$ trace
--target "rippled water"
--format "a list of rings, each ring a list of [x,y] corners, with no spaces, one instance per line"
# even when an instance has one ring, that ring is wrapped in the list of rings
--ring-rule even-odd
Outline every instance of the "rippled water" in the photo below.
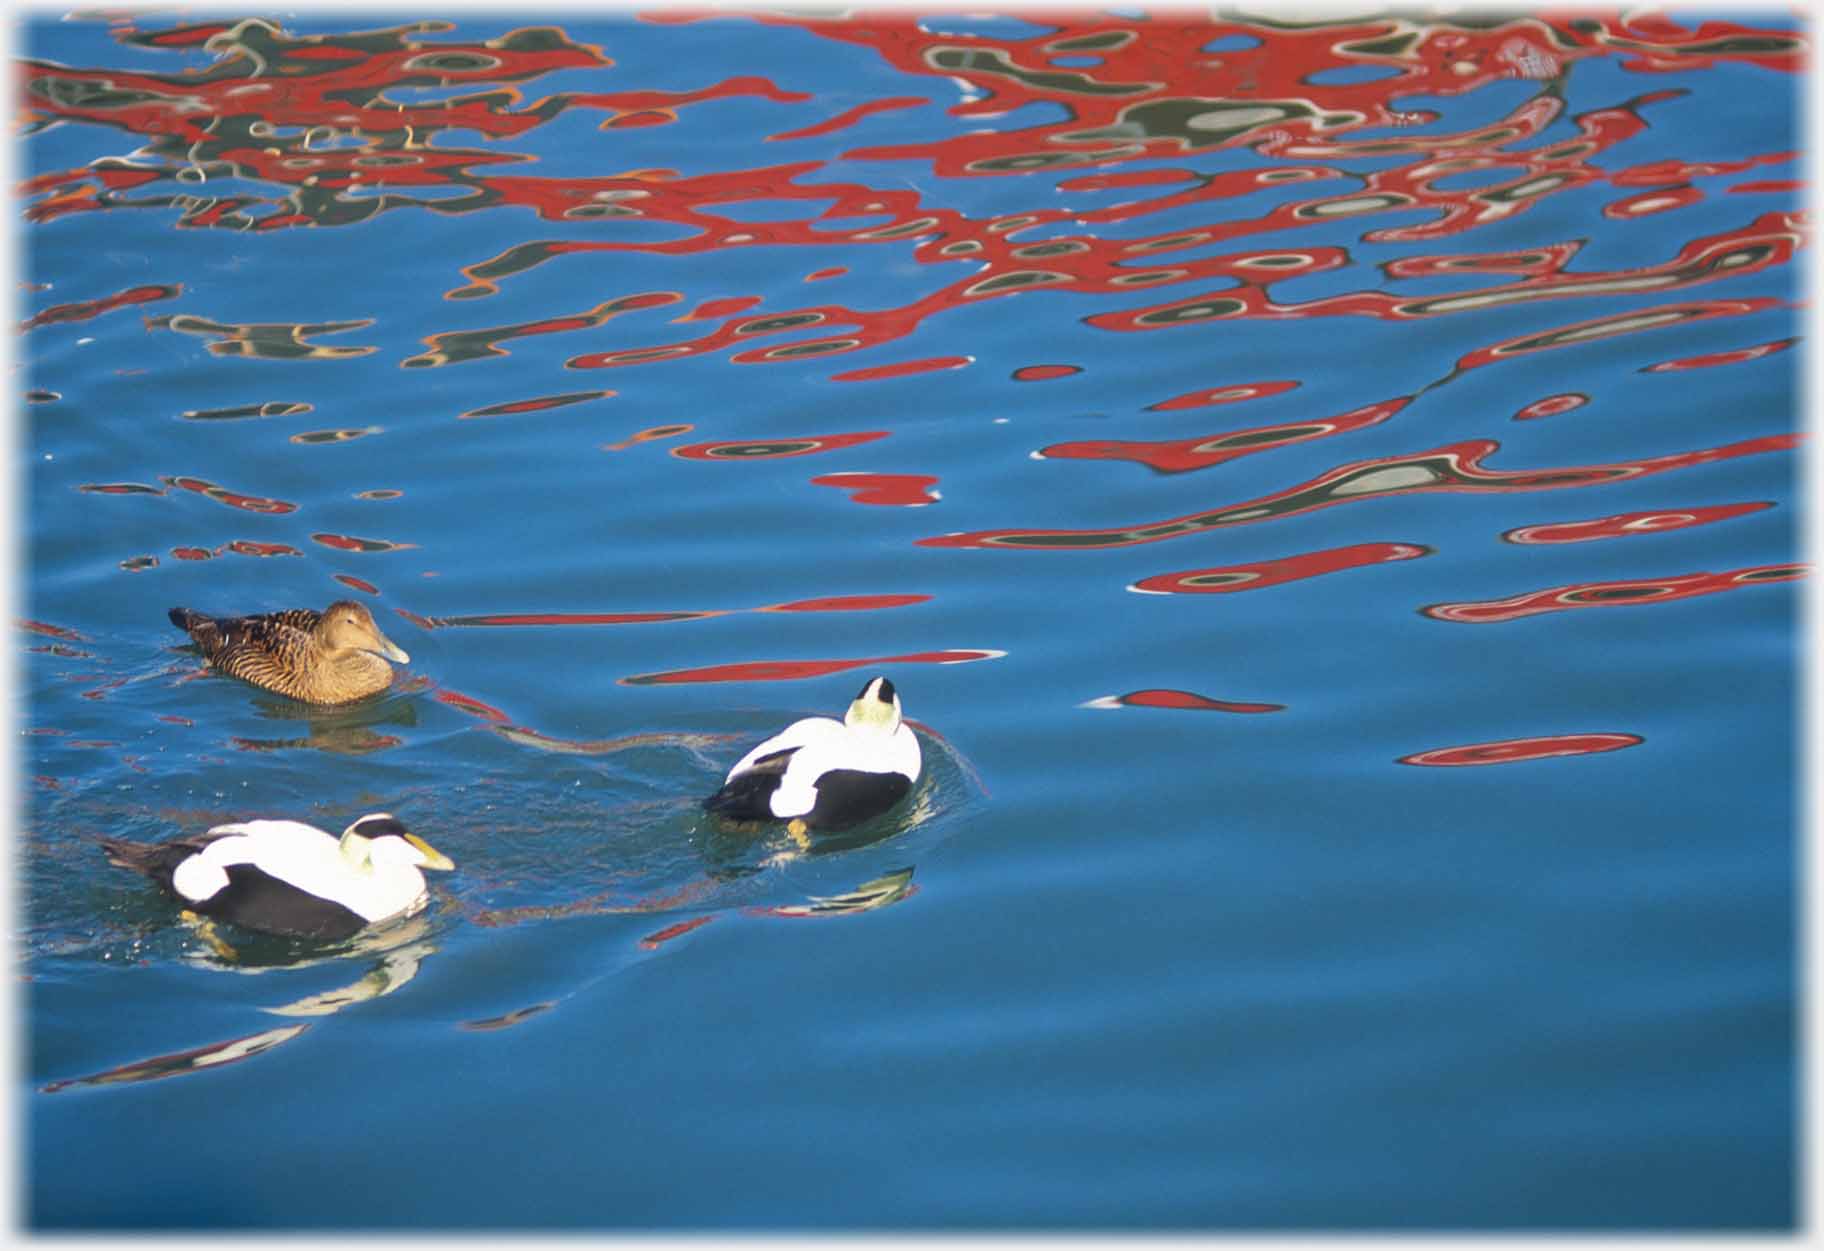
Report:
[[[86,11],[24,23],[22,396],[29,458],[22,664],[26,1220],[39,1229],[1781,1229],[1794,1221],[1794,689],[1797,199],[1794,97],[1805,37],[1786,16],[1365,17],[1338,24],[1084,11],[1061,17],[457,13],[450,21]],[[331,828],[385,807],[456,860],[425,915],[328,950],[241,939],[229,960],[95,850],[97,834],[158,840],[234,818],[289,815]],[[796,715],[837,711],[874,672],[899,686],[928,766],[908,805],[812,850],[716,826],[695,805],[748,746]],[[165,613],[316,607],[359,598],[413,661],[384,697],[317,711],[204,671]]]

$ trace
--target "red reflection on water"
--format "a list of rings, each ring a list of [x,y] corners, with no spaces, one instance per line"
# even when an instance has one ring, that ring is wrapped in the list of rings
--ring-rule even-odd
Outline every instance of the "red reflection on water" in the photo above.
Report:
[[[1192,692],[1168,688],[1149,688],[1118,695],[1108,695],[1087,701],[1079,707],[1101,709],[1132,707],[1216,711],[1236,713],[1264,713],[1284,710],[1285,706],[1277,704],[1227,701],[1215,699]]]
[[[611,397],[618,394],[611,390],[595,390],[528,399],[486,406],[459,414],[459,419],[482,418],[547,410],[601,398]]]
[[[680,301],[683,297],[676,292],[663,291],[636,294],[607,301],[584,313],[545,318],[523,324],[433,334],[422,339],[428,350],[401,362],[401,368],[429,368],[510,354],[497,343],[518,338],[594,328],[623,313],[670,305]]]
[[[948,356],[909,361],[900,363],[854,370],[832,375],[830,380],[835,382],[872,381],[937,371],[963,368],[973,362],[973,356]]]
[[[1799,159],[1801,154],[1793,151],[1781,151],[1730,162],[1689,162],[1677,159],[1668,159],[1629,167],[1609,174],[1609,181],[1615,185],[1653,187],[1683,185],[1693,178],[1743,172],[1762,165],[1787,163]]]
[[[1348,258],[1337,248],[1309,248],[1302,251],[1223,259],[1231,277],[1242,285],[1136,310],[1097,314],[1085,319],[1088,324],[1117,331],[1139,331],[1220,319],[1360,315],[1386,320],[1415,320],[1550,299],[1668,292],[1789,263],[1803,239],[1799,214],[1777,212],[1763,215],[1747,226],[1688,242],[1672,260],[1657,265],[1625,270],[1563,273],[1559,269],[1575,255],[1581,244],[1561,244],[1524,255],[1539,258],[1538,272],[1528,272],[1516,283],[1442,295],[1403,296],[1380,292],[1356,292],[1284,306],[1266,294],[1269,283],[1311,272],[1339,268]],[[1704,306],[1686,305],[1604,319],[1609,322],[1693,310]],[[1431,267],[1465,258],[1426,258]]]
[[[1148,411],[1172,411],[1274,396],[1292,390],[1300,384],[1295,381],[1274,381],[1268,382],[1222,386],[1195,391],[1150,405]]]
[[[215,62],[166,74],[25,61],[20,122],[27,131],[67,121],[118,129],[137,142],[132,155],[36,176],[23,184],[29,220],[116,209],[170,208],[181,228],[256,231],[359,224],[387,212],[465,214],[514,205],[561,226],[626,219],[671,226],[659,241],[527,238],[461,270],[469,281],[450,298],[481,299],[545,261],[603,251],[682,256],[756,246],[907,245],[919,265],[957,263],[958,278],[903,307],[861,311],[837,305],[758,311],[752,295],[705,303],[693,317],[724,320],[700,338],[577,355],[573,368],[623,367],[728,350],[736,363],[785,362],[876,347],[914,333],[926,319],[985,299],[1044,291],[1105,295],[1170,284],[1174,296],[1139,311],[1094,316],[1089,324],[1129,331],[1218,318],[1427,317],[1543,299],[1665,291],[1786,260],[1778,245],[1757,260],[1746,238],[1701,240],[1661,265],[1612,272],[1529,269],[1510,285],[1422,298],[1371,290],[1289,305],[1270,298],[1273,283],[1349,266],[1343,248],[1289,243],[1219,256],[1209,246],[1375,219],[1398,222],[1362,233],[1365,243],[1435,240],[1513,218],[1560,195],[1610,183],[1660,199],[1698,175],[1793,159],[1793,153],[1747,154],[1727,164],[1614,167],[1617,148],[1647,129],[1644,113],[1684,94],[1663,90],[1570,116],[1563,83],[1576,64],[1604,60],[1641,74],[1745,64],[1797,74],[1806,51],[1802,31],[1582,12],[1534,17],[1371,16],[1295,25],[1256,20],[1147,20],[1111,13],[1046,15],[1053,29],[1019,37],[929,31],[913,14],[735,15],[656,13],[645,21],[759,21],[870,49],[893,73],[930,81],[930,100],[958,98],[941,139],[847,150],[845,170],[913,160],[942,179],[1069,171],[1054,207],[977,219],[928,201],[911,180],[883,173],[892,189],[830,179],[830,162],[809,160],[755,169],[630,168],[577,177],[531,175],[510,141],[577,109],[596,111],[605,130],[666,124],[694,105],[754,98],[794,107],[813,98],[750,75],[695,90],[564,91],[529,99],[519,89],[552,72],[583,86],[613,62],[554,27],[526,27],[487,41],[429,42],[454,27],[438,20],[359,32],[293,35],[262,19],[123,31],[145,64],[207,50]],[[182,314],[154,324],[214,337],[217,354],[327,360],[373,349],[318,347],[305,338],[362,324],[232,326]],[[1425,133],[1438,114],[1398,107],[1426,94],[1455,97],[1516,78],[1537,87],[1504,115],[1453,133]],[[590,325],[588,314],[434,337],[414,367],[498,354],[501,339]],[[912,95],[840,101],[771,136],[786,143],[831,135],[881,112],[930,102]],[[804,213],[785,221],[742,222],[717,209],[758,200],[798,202]],[[1188,229],[1180,211],[1218,220],[1230,203],[1290,185],[1303,195]],[[1164,216],[1171,230],[1104,237],[1098,226]],[[1178,158],[1200,169],[1111,169]],[[1203,51],[1229,35],[1248,46]]]
[[[147,285],[131,288],[101,299],[55,305],[42,310],[20,325],[21,333],[44,325],[69,323],[89,320],[115,309],[176,297],[183,289],[181,284]]]
[[[1397,763],[1422,766],[1477,766],[1606,752],[1633,746],[1645,741],[1641,736],[1624,733],[1586,733],[1531,737],[1428,750],[1397,758]]]
[[[16,619],[16,625],[22,630],[67,641],[88,641],[88,637],[73,629],[28,619]]]
[[[334,429],[299,433],[289,437],[289,442],[302,445],[334,444],[348,442],[365,436],[382,432],[380,427]]]
[[[603,451],[620,451],[637,444],[653,440],[675,437],[695,429],[694,424],[682,423],[647,428],[618,443],[600,445]]]
[[[1805,565],[1784,564],[1753,567],[1719,574],[1701,573],[1663,578],[1584,583],[1548,588],[1500,600],[1429,605],[1421,610],[1424,615],[1443,621],[1477,624],[1501,622],[1570,609],[1669,602],[1736,589],[1745,586],[1792,581],[1810,572]]]
[[[396,610],[423,629],[477,626],[575,626],[665,623],[706,619],[743,611],[768,612],[829,612],[872,611],[912,605],[929,601],[932,596],[919,594],[873,594],[824,597],[763,606],[749,610],[733,609],[598,613],[501,613],[440,617],[424,617],[402,609]]]
[[[510,719],[505,712],[484,702],[448,689],[438,690],[435,699],[460,711],[498,723],[507,723]]]
[[[907,606],[930,601],[933,596],[920,594],[880,594],[872,595],[836,596],[795,601],[762,607],[754,611],[779,612],[869,611]]]
[[[1805,182],[1789,180],[1767,180],[1738,183],[1727,188],[1729,194],[1791,194],[1801,192],[1806,188]]]
[[[1784,301],[1770,297],[1667,305],[1636,312],[1617,314],[1518,337],[1473,352],[1459,359],[1455,368],[1460,372],[1510,358],[1665,327],[1753,313],[1785,306]]]
[[[810,436],[759,441],[745,440],[719,441],[687,445],[670,449],[671,456],[696,460],[744,460],[784,458],[811,454],[851,447],[887,437],[888,430],[824,436]]]
[[[805,282],[821,281],[846,275],[850,272],[847,267],[839,266],[833,266],[811,272],[804,277]]]
[[[883,473],[846,472],[817,476],[810,480],[812,484],[831,486],[850,491],[853,502],[869,505],[914,507],[935,503],[940,496],[931,489],[940,479],[927,475]]]
[[[891,97],[860,104],[817,124],[768,136],[767,141],[793,140],[816,137],[846,129],[868,116],[878,113],[920,107],[931,102],[924,97]]]
[[[1079,177],[1060,181],[1057,188],[1062,191],[1096,191],[1123,188],[1177,184],[1198,181],[1198,176],[1190,171],[1174,169],[1155,169]]]
[[[342,574],[335,574],[334,580],[359,591],[372,595],[379,595],[379,590],[375,585],[352,575]]]
[[[1470,440],[1422,453],[1348,463],[1298,486],[1265,497],[1161,521],[1120,528],[1082,530],[1008,529],[947,534],[917,540],[917,545],[929,547],[1077,550],[1138,545],[1224,527],[1295,515],[1362,499],[1424,491],[1479,491],[1506,492],[1557,489],[1619,481],[1738,457],[1793,448],[1803,436],[1783,433],[1708,449],[1612,464],[1546,469],[1501,471],[1483,468],[1481,461],[1500,447],[1494,440]]]
[[[236,492],[200,478],[189,476],[162,476],[160,480],[169,486],[197,493],[228,506],[246,511],[272,515],[288,514],[297,511],[297,505],[290,502]]]
[[[1530,420],[1559,415],[1583,406],[1589,402],[1589,397],[1581,393],[1570,392],[1546,397],[1523,408],[1514,414],[1514,420]]]
[[[1544,524],[1521,527],[1507,531],[1501,537],[1507,541],[1519,544],[1541,544],[1570,543],[1656,532],[1710,523],[1771,508],[1774,504],[1769,501],[1663,511],[1647,511],[1628,513],[1584,521]]]
[[[1083,371],[1080,365],[1039,365],[1025,366],[1014,370],[1011,376],[1014,380],[1025,382],[1048,380],[1077,375]]]
[[[867,666],[920,663],[951,664],[998,658],[1005,655],[1003,651],[988,649],[948,649],[900,655],[839,660],[774,661],[745,662],[629,676],[619,679],[619,683],[627,685],[796,680],[823,676]]]
[[[313,406],[305,402],[292,402],[271,401],[258,404],[237,406],[218,409],[188,410],[179,415],[186,420],[230,420],[307,414],[313,410]]]
[[[1155,575],[1136,582],[1128,589],[1148,593],[1221,593],[1257,589],[1338,571],[1374,564],[1407,560],[1429,555],[1433,549],[1421,545],[1392,543],[1366,543],[1247,564]]]
[[[342,551],[366,553],[373,553],[412,549],[419,545],[379,539],[362,538],[331,533],[313,533],[310,537],[317,543]]]
[[[263,558],[279,556],[299,556],[303,554],[299,549],[287,544],[246,540],[235,540],[226,545],[226,550],[239,554]]]
[[[736,315],[762,303],[759,296],[727,298],[706,301],[690,313],[676,319],[677,323],[701,320],[709,320]]]
[[[1245,429],[1221,434],[1158,442],[1101,440],[1054,444],[1038,451],[1038,457],[1135,461],[1162,473],[1181,473],[1210,467],[1261,451],[1352,431],[1384,422],[1411,402],[1411,397],[1398,397],[1330,418]]]
[[[707,915],[680,922],[662,929],[640,940],[639,945],[643,950],[653,950],[663,943],[686,934],[707,924],[715,919],[715,915]]]
[[[704,619],[725,614],[726,610],[700,610],[694,611],[608,613],[506,613],[427,618],[428,628],[482,626],[565,626],[643,624]]]
[[[162,495],[166,493],[164,489],[144,484],[129,482],[121,483],[89,483],[80,485],[76,488],[79,492],[115,495],[139,494]]]
[[[1783,339],[1743,349],[1701,355],[1657,363],[1644,368],[1642,372],[1651,373],[1674,372],[1754,361],[1786,350],[1799,341],[1796,337]]]
[[[1632,219],[1687,206],[1700,202],[1705,197],[1702,191],[1688,185],[1680,185],[1635,194],[1612,202],[1603,208],[1603,216],[1613,219]]]
[[[213,338],[206,348],[212,355],[274,360],[339,360],[368,355],[377,350],[374,346],[328,346],[312,342],[313,336],[345,332],[373,325],[373,319],[318,323],[224,323],[189,314],[173,314],[144,320],[148,330],[165,329],[180,333]]]
[[[544,1001],[516,1009],[498,1016],[462,1022],[458,1027],[463,1030],[481,1032],[493,1031],[509,1028],[555,1007],[557,1001]]]
[[[210,559],[216,554],[208,549],[192,547],[176,547],[171,550],[171,554],[175,559],[196,561]]]

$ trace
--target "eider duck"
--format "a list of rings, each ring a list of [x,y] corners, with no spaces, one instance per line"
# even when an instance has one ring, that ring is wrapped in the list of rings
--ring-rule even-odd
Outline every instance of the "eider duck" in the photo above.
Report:
[[[330,705],[348,703],[382,691],[392,683],[393,672],[387,660],[409,664],[409,655],[382,635],[366,605],[346,600],[333,603],[323,612],[301,609],[231,618],[215,618],[180,607],[169,610],[170,621],[190,634],[211,666],[260,687],[313,704]]]
[[[155,845],[102,837],[100,844],[111,863],[149,877],[186,905],[189,912],[268,934],[327,941],[345,940],[369,924],[420,910],[428,899],[421,869],[451,870],[454,864],[390,814],[378,813],[360,817],[338,837],[298,821],[261,819],[218,826],[202,833]]]
[[[838,832],[886,812],[908,794],[921,769],[920,749],[912,730],[903,723],[899,699],[889,679],[877,677],[868,682],[849,707],[842,721],[826,717],[803,718],[752,749],[731,769],[722,788],[702,802],[706,811],[739,820],[788,821],[791,834],[802,839],[808,829]]]

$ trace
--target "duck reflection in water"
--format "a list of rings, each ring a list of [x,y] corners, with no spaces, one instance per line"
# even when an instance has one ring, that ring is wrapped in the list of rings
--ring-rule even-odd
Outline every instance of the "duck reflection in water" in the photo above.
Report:
[[[246,751],[269,751],[309,749],[341,755],[362,755],[398,747],[406,741],[399,734],[386,732],[393,728],[411,729],[419,725],[416,704],[409,696],[432,685],[427,679],[413,678],[395,686],[393,696],[337,707],[308,706],[292,700],[255,696],[251,701],[262,719],[304,723],[305,734],[285,737],[259,738],[236,736],[231,740],[235,748]]]

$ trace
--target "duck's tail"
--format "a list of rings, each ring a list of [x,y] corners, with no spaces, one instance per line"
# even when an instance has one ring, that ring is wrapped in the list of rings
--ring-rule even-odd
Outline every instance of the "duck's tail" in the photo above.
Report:
[[[202,648],[205,656],[213,655],[224,643],[221,624],[217,619],[184,607],[177,607],[169,610],[168,616],[172,623],[185,632],[195,644]]]
[[[118,838],[99,837],[95,840],[110,864],[156,879],[168,880],[178,863],[194,852],[194,848],[175,846],[171,844],[140,843]]]

